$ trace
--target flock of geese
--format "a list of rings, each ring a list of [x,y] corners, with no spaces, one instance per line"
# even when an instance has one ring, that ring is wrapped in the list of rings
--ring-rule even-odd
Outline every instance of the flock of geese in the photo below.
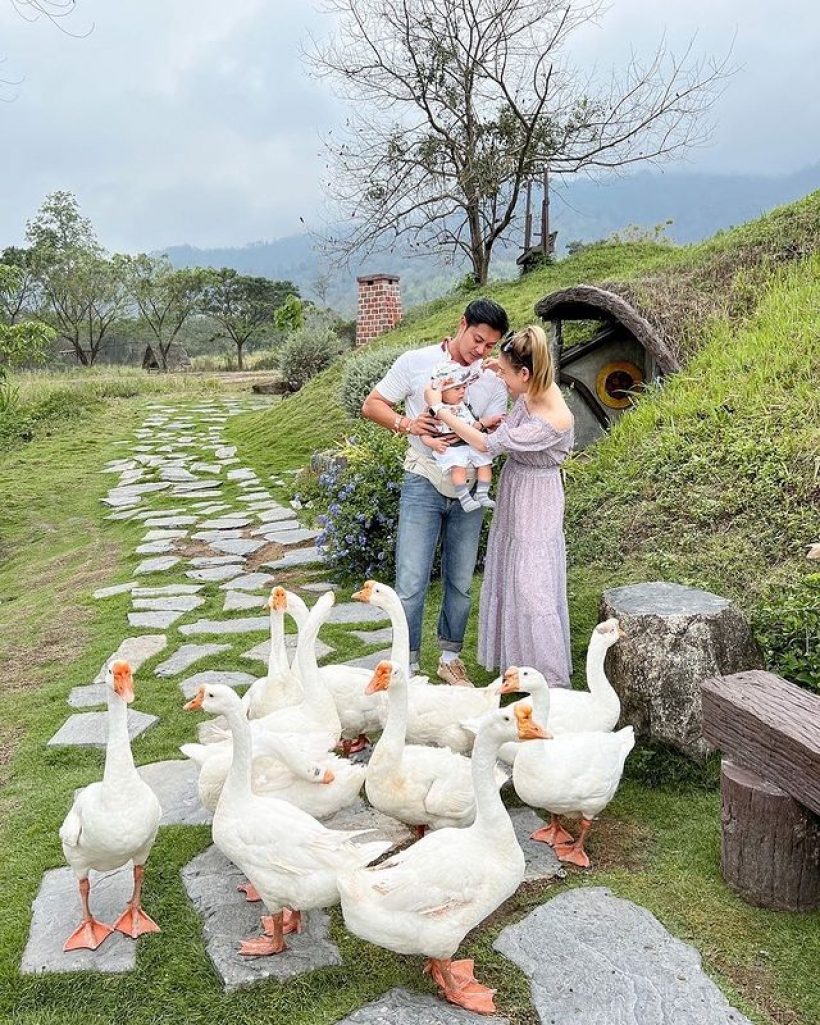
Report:
[[[244,941],[243,956],[272,956],[286,949],[285,934],[302,929],[302,913],[340,903],[346,927],[355,935],[397,953],[425,956],[427,969],[446,1000],[481,1013],[494,1012],[493,991],[474,979],[472,960],[452,960],[465,935],[515,892],[525,875],[525,858],[499,791],[511,768],[513,785],[522,802],[548,813],[551,821],[532,836],[551,845],[561,860],[588,867],[584,841],[593,820],[615,795],[634,736],[630,725],[614,733],[621,705],[604,672],[604,655],[622,634],[616,618],[600,623],[593,632],[587,653],[587,691],[551,689],[537,669],[513,666],[485,689],[431,685],[425,676],[408,677],[408,626],[397,594],[383,583],[369,581],[352,597],[388,612],[393,630],[391,657],[371,671],[343,665],[317,666],[316,639],[335,601],[332,591],[322,595],[310,610],[296,594],[276,586],[270,594],[271,648],[267,673],[242,695],[218,683],[201,687],[185,708],[210,713],[214,718],[200,724],[197,743],[184,744],[181,751],[199,765],[199,796],[213,814],[213,844],[247,876],[246,895],[263,903],[262,935]],[[127,706],[135,697],[129,663],[115,660],[107,669],[108,735],[103,779],[81,790],[59,831],[65,855],[78,880],[84,917],[64,947],[96,949],[114,929],[132,938],[159,929],[140,904],[143,873],[162,816],[159,801],[134,767],[127,728]],[[370,805],[414,829],[416,842],[386,858],[391,842],[362,836],[373,831],[332,829],[321,823],[357,799],[363,785]],[[89,906],[89,870],[111,871],[132,861],[135,887],[130,901],[113,927],[94,919]],[[379,733],[367,767],[334,754],[340,743],[344,754]],[[292,663],[285,642],[285,615],[296,621],[299,636]],[[560,822],[564,814],[581,815],[577,839]],[[520,693],[526,696],[502,707],[501,696]]]

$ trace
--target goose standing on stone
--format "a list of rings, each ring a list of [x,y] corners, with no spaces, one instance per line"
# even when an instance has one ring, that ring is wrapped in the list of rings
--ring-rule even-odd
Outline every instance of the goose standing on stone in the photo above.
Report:
[[[64,950],[85,948],[94,950],[115,930],[134,938],[146,933],[159,931],[159,927],[141,908],[141,891],[145,864],[155,840],[162,812],[158,798],[136,770],[132,755],[127,723],[127,707],[134,699],[132,671],[128,661],[116,660],[106,670],[108,717],[108,735],[103,779],[84,788],[77,796],[59,831],[65,857],[77,877],[84,919],[65,942]],[[126,908],[112,927],[95,919],[90,911],[89,896],[90,892],[89,871],[108,872],[119,868],[133,861],[133,894]]]

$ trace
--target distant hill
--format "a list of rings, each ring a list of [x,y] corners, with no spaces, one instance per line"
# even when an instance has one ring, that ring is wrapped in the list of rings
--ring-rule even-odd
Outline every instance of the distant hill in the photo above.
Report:
[[[700,241],[720,230],[753,219],[780,204],[790,202],[820,187],[820,163],[793,173],[779,176],[706,174],[686,172],[644,172],[603,184],[577,180],[555,185],[551,200],[551,227],[558,230],[559,252],[571,241],[594,241],[633,225],[650,229],[671,219],[665,235],[679,242]],[[165,251],[176,266],[230,266],[241,272],[295,281],[304,295],[316,299],[315,284],[323,272],[324,260],[307,233],[239,247],[202,249],[186,245],[172,246]],[[351,316],[355,315],[357,274],[386,270],[401,275],[405,308],[444,295],[467,270],[463,262],[444,266],[437,258],[412,257],[396,252],[372,257],[327,280],[324,302]],[[491,274],[497,278],[514,277],[517,248],[496,253]]]

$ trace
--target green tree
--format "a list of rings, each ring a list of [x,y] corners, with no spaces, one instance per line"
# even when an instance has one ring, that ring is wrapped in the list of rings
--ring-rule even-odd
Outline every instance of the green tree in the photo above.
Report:
[[[187,321],[200,309],[210,277],[209,272],[202,268],[188,268],[174,269],[167,257],[163,256],[158,257],[141,254],[135,257],[126,258],[126,270],[129,290],[139,310],[141,317],[151,332],[162,369],[167,371],[168,357],[171,346],[177,339]]]
[[[37,299],[37,283],[32,264],[32,254],[30,250],[16,247],[7,247],[0,255],[0,317],[8,325],[13,325],[35,310]]]
[[[276,312],[290,296],[299,297],[298,288],[290,281],[276,281],[262,277],[245,276],[230,268],[223,268],[209,273],[203,296],[201,310],[216,321],[224,333],[236,346],[238,370],[243,370],[243,349],[248,342],[258,338],[267,330],[275,330],[275,320]]]

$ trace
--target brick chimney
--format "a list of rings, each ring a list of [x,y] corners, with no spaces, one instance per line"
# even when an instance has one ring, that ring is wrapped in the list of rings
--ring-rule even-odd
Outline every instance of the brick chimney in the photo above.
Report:
[[[356,344],[360,345],[387,331],[399,323],[402,317],[401,296],[398,275],[384,274],[373,274],[358,277],[358,310],[356,336]]]

